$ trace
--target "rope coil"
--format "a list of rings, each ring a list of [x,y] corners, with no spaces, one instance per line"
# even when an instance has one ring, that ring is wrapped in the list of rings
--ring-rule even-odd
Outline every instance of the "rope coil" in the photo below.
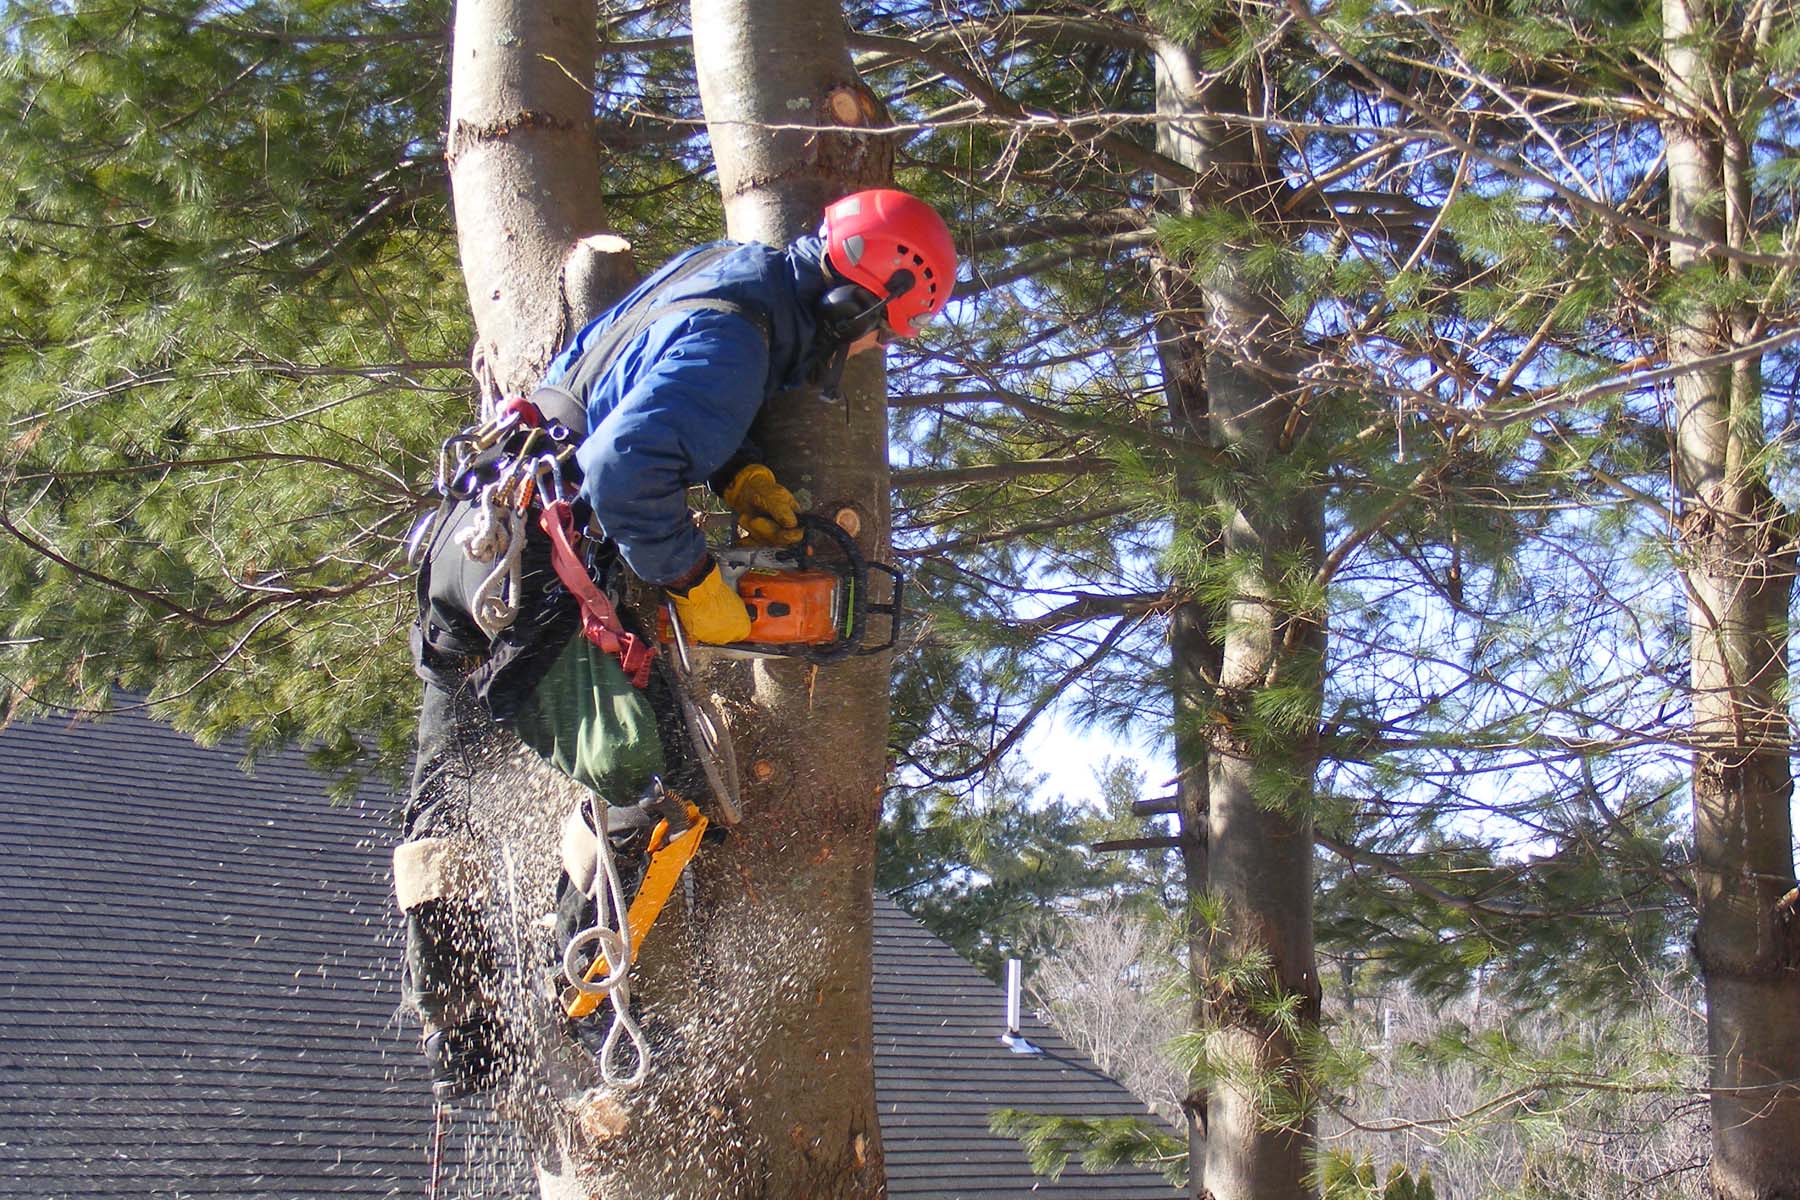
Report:
[[[526,541],[519,527],[519,514],[504,501],[503,492],[508,481],[503,479],[485,487],[481,494],[481,505],[475,522],[457,535],[457,541],[472,560],[482,562],[495,561],[495,566],[476,588],[471,599],[471,615],[483,633],[492,638],[509,628],[517,618],[522,587],[522,555]]]
[[[562,968],[576,993],[607,998],[615,1016],[596,1058],[602,1079],[608,1085],[623,1091],[638,1087],[648,1075],[650,1044],[630,1011],[629,975],[633,956],[628,914],[629,901],[619,875],[605,821],[605,802],[597,795],[591,795],[589,803],[596,844],[596,868],[591,898],[596,902],[596,924],[575,934],[563,952]],[[590,948],[605,957],[610,969],[605,977],[593,981],[585,978],[584,951]],[[629,1036],[636,1064],[628,1074],[616,1064],[622,1036]]]

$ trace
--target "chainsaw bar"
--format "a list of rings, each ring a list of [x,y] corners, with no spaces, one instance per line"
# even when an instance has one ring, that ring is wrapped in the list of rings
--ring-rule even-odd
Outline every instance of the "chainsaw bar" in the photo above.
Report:
[[[734,747],[728,727],[716,702],[710,695],[704,695],[694,686],[685,635],[673,605],[670,601],[664,607],[673,635],[674,654],[669,657],[676,685],[674,689],[689,736],[689,740],[715,802],[722,826],[734,826],[742,820],[740,779]]]
[[[741,821],[740,782],[733,742],[717,706],[711,697],[695,696],[687,680],[682,680],[677,690],[684,717],[704,775],[716,802],[721,824],[732,827]]]

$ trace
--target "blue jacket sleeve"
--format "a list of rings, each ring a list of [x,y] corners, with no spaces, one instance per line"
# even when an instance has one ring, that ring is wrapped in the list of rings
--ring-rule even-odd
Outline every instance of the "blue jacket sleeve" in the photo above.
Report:
[[[677,315],[648,329],[641,355],[636,356],[630,386],[593,428],[576,455],[583,472],[582,491],[605,532],[616,542],[629,568],[648,583],[663,584],[677,580],[692,570],[706,552],[704,537],[692,521],[686,500],[686,488],[706,481],[739,449],[763,400],[769,360],[767,347],[755,324],[730,313],[704,311]]]

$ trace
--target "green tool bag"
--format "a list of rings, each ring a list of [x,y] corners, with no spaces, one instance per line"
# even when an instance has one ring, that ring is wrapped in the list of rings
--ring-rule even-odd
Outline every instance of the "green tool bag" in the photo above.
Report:
[[[585,637],[574,636],[508,722],[522,741],[558,769],[614,805],[631,805],[655,777],[666,773],[664,748],[650,694],[632,686],[615,656],[599,650]]]

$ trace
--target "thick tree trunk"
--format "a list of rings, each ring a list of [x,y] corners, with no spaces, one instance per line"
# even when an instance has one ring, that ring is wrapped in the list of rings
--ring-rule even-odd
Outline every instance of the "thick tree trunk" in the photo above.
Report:
[[[625,242],[607,235],[605,209],[598,196],[599,163],[590,90],[582,82],[594,78],[598,49],[597,20],[592,0],[459,0],[455,12],[447,158],[449,163],[461,263],[478,334],[472,363],[485,415],[501,397],[529,392],[570,334],[625,290],[635,270]],[[579,1195],[572,1182],[547,1173],[542,1175],[545,1197]],[[528,1128],[544,1128],[543,1114],[514,1112]]]
[[[1757,460],[1762,428],[1760,373],[1753,362],[1744,367],[1693,366],[1674,383],[1682,568],[1689,595],[1694,760],[1693,793],[1698,919],[1693,949],[1706,990],[1713,1136],[1712,1189],[1724,1200],[1790,1200],[1800,1196],[1800,972],[1800,932],[1777,904],[1794,879],[1786,648],[1788,611],[1795,583],[1791,519],[1771,494]],[[1678,233],[1715,245],[1743,245],[1749,213],[1743,163],[1716,114],[1731,93],[1723,87],[1718,28],[1723,10],[1692,0],[1665,0],[1666,73],[1672,118],[1665,127],[1672,226]],[[1697,364],[1748,340],[1744,321],[1731,312],[1696,303],[1667,332],[1671,364]],[[1717,267],[1717,255],[1690,245],[1674,244],[1670,262],[1679,271]]]
[[[872,1198],[885,1192],[874,1092],[871,984],[874,837],[886,764],[888,665],[884,656],[823,667],[759,664],[728,707],[743,780],[744,822],[696,860],[693,921],[666,916],[640,964],[648,1025],[663,1032],[646,1092],[631,1098],[629,1133],[581,1148],[540,1181],[545,1198]],[[882,114],[851,68],[838,7],[827,0],[705,0],[692,6],[697,66],[732,237],[778,245],[816,229],[830,198],[891,179],[892,149],[884,140],[775,132],[770,125],[871,124]],[[756,436],[776,474],[814,511],[852,514],[866,550],[885,549],[889,524],[884,382],[879,360],[855,362],[846,377],[847,408],[806,393],[776,398],[758,421]]]
[[[1178,604],[1170,615],[1169,633],[1171,698],[1177,780],[1177,810],[1186,887],[1190,896],[1202,894],[1208,886],[1207,857],[1209,822],[1207,738],[1221,660],[1210,614],[1204,604],[1190,600]],[[1211,434],[1206,391],[1205,298],[1185,273],[1167,262],[1155,268],[1161,314],[1157,326],[1158,352],[1171,430],[1199,444],[1209,444]],[[1198,1200],[1204,1191],[1205,1131],[1209,1090],[1203,1077],[1190,1078],[1184,1103],[1189,1165],[1188,1196]],[[1205,999],[1208,934],[1190,912],[1186,929],[1189,976],[1194,1000],[1192,1026],[1203,1027],[1210,1013]],[[1178,465],[1176,490],[1179,509],[1174,523],[1178,530],[1196,519],[1207,502],[1207,491],[1194,472]],[[1161,198],[1168,212],[1180,213],[1186,196],[1170,189]],[[1157,149],[1170,153],[1172,137],[1165,131]]]
[[[570,334],[624,290],[633,270],[624,242],[606,236],[606,214],[599,198],[599,161],[588,82],[594,78],[598,47],[596,12],[591,0],[459,0],[455,18],[448,153],[460,254],[478,334],[474,366],[485,397],[526,392]]]
[[[764,1197],[866,1198],[884,1195],[884,1173],[874,1096],[871,979],[874,840],[887,761],[889,667],[884,655],[823,667],[760,662],[733,731],[746,772],[745,821],[699,874],[702,909],[726,910],[769,942],[762,952],[800,965],[804,991],[716,1051],[745,1058],[745,1093],[734,1114],[736,1176],[755,1185],[736,1194]],[[696,0],[692,8],[696,65],[731,237],[780,245],[818,228],[825,203],[849,191],[890,182],[893,146],[885,139],[772,128],[781,125],[877,125],[885,116],[851,66],[836,0]],[[827,403],[806,391],[776,397],[759,419],[755,433],[775,474],[813,511],[847,518],[867,551],[884,552],[889,528],[885,386],[879,356],[863,356],[846,375],[844,403]]]
[[[450,172],[461,261],[477,332],[472,364],[485,416],[500,398],[528,392],[572,332],[626,289],[635,270],[626,243],[606,234],[606,216],[597,185],[600,175],[591,93],[583,81],[594,79],[598,48],[597,21],[592,0],[459,0],[455,12],[447,158]],[[541,1170],[544,1196],[579,1196],[574,1181]],[[546,1114],[514,1111],[526,1128],[542,1131]]]
[[[1214,726],[1204,752],[1192,746],[1182,755],[1183,772],[1205,765],[1205,887],[1223,906],[1223,924],[1210,932],[1200,973],[1212,1060],[1233,1066],[1205,1095],[1204,1154],[1194,1165],[1194,1194],[1221,1200],[1291,1200],[1313,1194],[1307,1183],[1314,1129],[1306,1073],[1293,1028],[1270,1023],[1249,1000],[1217,983],[1217,965],[1253,952],[1269,955],[1271,971],[1258,988],[1301,997],[1299,1027],[1317,1024],[1319,999],[1313,944],[1311,823],[1304,795],[1317,762],[1316,738],[1250,742],[1231,724],[1263,687],[1302,680],[1317,692],[1324,633],[1317,614],[1297,612],[1282,591],[1287,573],[1319,563],[1323,534],[1319,497],[1311,492],[1275,497],[1261,484],[1261,464],[1286,451],[1300,417],[1291,391],[1293,330],[1269,295],[1245,282],[1240,248],[1223,247],[1216,268],[1194,281],[1204,325],[1164,356],[1180,370],[1185,421],[1204,420],[1209,443],[1231,449],[1239,474],[1230,485],[1222,551],[1250,565],[1239,575],[1218,642],[1177,622],[1177,686],[1192,689],[1209,670],[1217,675],[1210,704],[1225,720]],[[1197,48],[1162,44],[1155,59],[1158,113],[1185,119],[1160,125],[1159,150],[1195,170],[1202,182],[1180,201],[1187,210],[1226,203],[1254,210],[1272,194],[1279,178],[1244,125],[1226,126],[1217,115],[1248,112],[1243,85],[1206,76],[1198,69]],[[1291,803],[1271,804],[1270,777],[1280,779]],[[1177,697],[1178,720],[1194,700]]]

